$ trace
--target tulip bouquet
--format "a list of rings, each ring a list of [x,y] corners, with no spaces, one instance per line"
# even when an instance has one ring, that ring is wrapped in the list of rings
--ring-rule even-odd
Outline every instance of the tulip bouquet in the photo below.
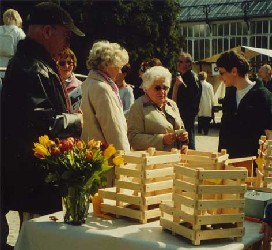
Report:
[[[91,193],[95,193],[98,186],[101,186],[102,180],[101,176],[111,168],[109,161],[113,166],[117,166],[123,164],[123,157],[117,154],[115,147],[111,144],[107,146],[99,141],[91,140],[87,143],[79,139],[73,138],[49,140],[49,136],[45,135],[39,137],[39,142],[34,142],[34,156],[41,160],[42,165],[46,172],[46,177],[45,181],[51,183],[59,185],[65,193],[66,199],[66,210],[69,209],[65,222],[69,223],[72,216],[72,224],[81,224],[85,222],[85,218],[78,219],[78,210],[85,210],[81,212],[86,215],[86,209],[80,206],[81,203],[85,203]],[[72,203],[78,203],[78,207],[71,206]],[[86,197],[80,197],[80,194],[84,194]]]

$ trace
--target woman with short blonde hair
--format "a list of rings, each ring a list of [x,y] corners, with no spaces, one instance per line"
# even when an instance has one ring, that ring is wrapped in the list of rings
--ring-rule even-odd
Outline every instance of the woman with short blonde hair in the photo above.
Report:
[[[8,9],[4,12],[3,17],[3,23],[6,25],[15,25],[20,28],[22,28],[22,19],[20,15],[17,10],[12,9]]]
[[[3,17],[3,21],[4,25],[0,26],[0,67],[2,67],[6,68],[10,59],[14,55],[17,50],[17,45],[20,40],[24,39],[26,35],[25,34],[21,27],[22,27],[22,19],[20,15],[16,10],[12,9],[8,9],[4,12]],[[4,78],[5,73],[4,72],[0,72],[0,78]]]

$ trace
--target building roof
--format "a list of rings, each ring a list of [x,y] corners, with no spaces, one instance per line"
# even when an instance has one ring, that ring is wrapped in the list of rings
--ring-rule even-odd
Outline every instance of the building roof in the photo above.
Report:
[[[207,22],[221,20],[243,19],[247,20],[248,19],[262,17],[272,17],[272,0],[243,0],[245,1],[239,0],[179,0],[181,7],[181,12],[179,18],[180,22]]]

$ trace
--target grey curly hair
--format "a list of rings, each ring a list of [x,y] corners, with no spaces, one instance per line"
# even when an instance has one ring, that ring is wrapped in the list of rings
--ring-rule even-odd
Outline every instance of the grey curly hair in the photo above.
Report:
[[[102,70],[107,67],[110,66],[116,66],[121,68],[126,64],[128,63],[129,59],[128,52],[122,47],[117,43],[112,43],[108,41],[99,41],[95,43],[94,43],[89,53],[89,56],[86,62],[87,68],[89,70],[94,69],[98,70]]]

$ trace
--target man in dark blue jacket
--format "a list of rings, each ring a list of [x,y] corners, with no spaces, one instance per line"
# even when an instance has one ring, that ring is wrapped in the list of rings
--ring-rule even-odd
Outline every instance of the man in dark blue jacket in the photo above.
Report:
[[[195,130],[194,126],[195,120],[199,110],[199,106],[202,90],[202,88],[197,76],[192,70],[192,58],[190,54],[184,52],[180,54],[179,59],[177,63],[177,70],[179,74],[176,78],[173,88],[172,99],[176,102],[179,109],[180,115],[184,123],[185,128],[188,133],[188,141],[189,139],[188,147],[191,149],[195,149]]]
[[[65,48],[69,46],[69,39],[72,32],[80,36],[85,36],[75,25],[70,15],[58,5],[49,2],[36,5],[27,20],[28,28],[26,39],[19,42],[15,56],[10,61],[5,76],[5,83],[2,90],[2,134],[1,203],[1,249],[9,249],[6,243],[8,232],[8,226],[6,221],[5,214],[10,210],[14,210],[19,211],[20,216],[24,213],[37,214],[46,214],[61,210],[61,202],[60,193],[58,189],[52,185],[46,184],[44,180],[44,174],[33,154],[33,142],[37,141],[39,136],[46,134],[52,136],[51,131],[57,115],[64,113],[68,113],[69,107],[69,100],[58,76],[56,65],[54,60],[55,56]]]

